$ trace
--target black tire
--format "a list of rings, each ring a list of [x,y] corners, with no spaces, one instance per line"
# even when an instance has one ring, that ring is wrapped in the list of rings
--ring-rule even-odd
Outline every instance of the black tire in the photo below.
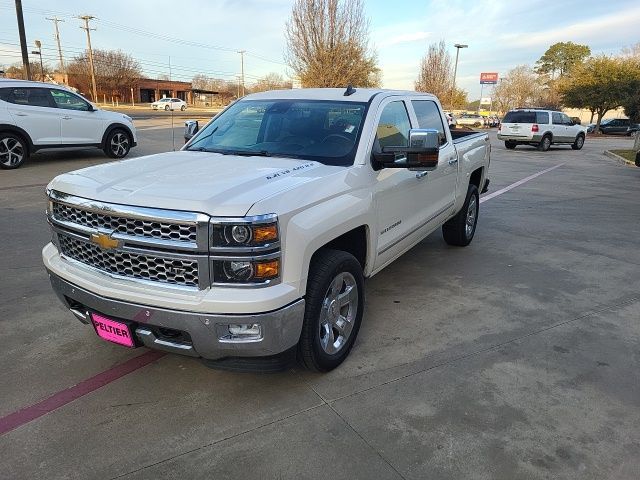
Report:
[[[111,158],[123,158],[127,156],[131,147],[131,138],[128,132],[119,128],[117,128],[110,131],[106,138],[103,150],[105,154]]]
[[[298,348],[299,358],[308,369],[320,372],[327,372],[339,366],[348,355],[358,334],[363,314],[364,304],[364,279],[361,266],[354,256],[344,251],[323,249],[316,253],[312,259],[306,293],[306,305],[302,330]],[[321,320],[321,313],[326,309],[324,318],[336,313],[343,316],[343,307],[336,307],[339,294],[346,292],[349,287],[347,280],[353,282],[351,290],[356,287],[355,312],[351,309],[353,303],[348,303],[346,315],[351,317],[351,322],[343,322],[342,326],[350,324],[350,329],[343,342],[334,353],[329,353],[325,350],[333,348],[340,338],[340,334],[333,344],[329,344],[326,327],[332,322],[330,321],[323,327]],[[335,301],[327,303],[332,296],[334,280],[341,285],[335,293]],[[338,332],[337,327],[328,327],[331,331],[331,338]],[[327,345],[323,346],[324,340],[327,340]],[[341,280],[344,275],[345,283]]]
[[[516,148],[517,144],[516,142],[512,141],[505,141],[505,147],[508,149],[512,150]]]
[[[468,188],[467,195],[463,206],[459,212],[442,226],[443,237],[446,243],[453,246],[466,246],[470,244],[474,236],[477,225],[479,210],[479,195],[477,187],[471,183]],[[473,218],[473,222],[470,229],[467,229],[467,222],[470,211],[470,209],[474,209]]]
[[[164,111],[169,111],[169,105],[166,105],[164,109],[166,110]]]
[[[2,132],[0,135],[0,168],[5,169],[15,169],[20,167],[29,157],[29,152],[28,143],[20,136],[11,132]]]
[[[537,146],[537,150],[545,152],[548,151],[551,145],[552,141],[552,140],[551,136],[547,134],[543,136],[543,137]]]
[[[474,125],[472,126],[477,128],[481,126],[481,123],[480,122],[476,122],[473,124]]]
[[[181,111],[185,111],[186,109],[186,105],[182,105],[181,107]]]
[[[581,150],[584,144],[585,138],[583,134],[579,134],[576,138],[574,142],[571,146],[571,148],[575,150]]]

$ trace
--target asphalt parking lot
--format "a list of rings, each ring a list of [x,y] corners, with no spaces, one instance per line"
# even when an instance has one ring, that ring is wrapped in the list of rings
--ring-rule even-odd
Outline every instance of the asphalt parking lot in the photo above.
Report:
[[[194,359],[170,355],[146,357],[147,365],[127,370],[145,350],[130,350],[106,343],[67,313],[52,292],[39,253],[49,236],[44,215],[44,185],[57,173],[108,161],[99,151],[39,154],[17,171],[0,171],[0,227],[2,231],[0,345],[0,426],[14,413],[90,379],[103,385],[62,406],[43,405],[41,415],[0,436],[0,477],[15,479],[55,478],[348,479],[640,479],[640,168],[621,165],[601,154],[605,148],[631,148],[628,138],[587,141],[582,152],[556,146],[544,154],[526,146],[508,152],[492,134],[491,190],[482,203],[477,235],[469,248],[447,247],[438,231],[366,284],[367,308],[358,340],[347,362],[327,375],[312,374],[298,369],[271,375],[227,373],[208,369]],[[165,118],[139,119],[139,146],[131,153],[136,156],[180,148],[182,119],[176,122],[175,142]],[[547,171],[507,191],[502,189],[542,171]]]

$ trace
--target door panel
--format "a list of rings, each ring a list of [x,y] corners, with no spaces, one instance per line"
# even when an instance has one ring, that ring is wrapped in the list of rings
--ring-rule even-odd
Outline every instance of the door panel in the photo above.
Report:
[[[55,89],[51,89],[51,95],[61,113],[61,143],[71,145],[78,144],[93,144],[100,143],[102,139],[104,121],[101,117],[100,111],[90,111],[90,106],[88,102],[73,93],[62,90]]]

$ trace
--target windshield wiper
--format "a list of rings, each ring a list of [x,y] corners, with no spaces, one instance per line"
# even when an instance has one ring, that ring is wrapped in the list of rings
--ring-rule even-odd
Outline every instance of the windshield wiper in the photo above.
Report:
[[[221,152],[226,155],[247,156],[259,156],[268,157],[272,155],[268,151],[264,150],[250,151],[252,150],[228,150]]]

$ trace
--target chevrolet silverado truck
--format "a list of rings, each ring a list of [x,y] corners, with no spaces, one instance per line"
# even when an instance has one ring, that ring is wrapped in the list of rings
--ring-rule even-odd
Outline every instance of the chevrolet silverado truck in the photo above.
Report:
[[[43,250],[43,259],[53,288],[67,309],[103,339],[131,348],[142,346],[199,358],[213,368],[278,370],[296,358],[311,370],[328,371],[338,366],[350,352],[362,323],[365,301],[364,278],[372,277],[439,227],[448,245],[467,246],[473,239],[478,218],[480,192],[487,189],[490,148],[487,134],[470,131],[450,131],[438,99],[426,93],[350,88],[345,89],[301,89],[265,92],[246,96],[230,105],[191,137],[181,150],[99,165],[60,175],[47,185],[47,216],[53,237]]]

